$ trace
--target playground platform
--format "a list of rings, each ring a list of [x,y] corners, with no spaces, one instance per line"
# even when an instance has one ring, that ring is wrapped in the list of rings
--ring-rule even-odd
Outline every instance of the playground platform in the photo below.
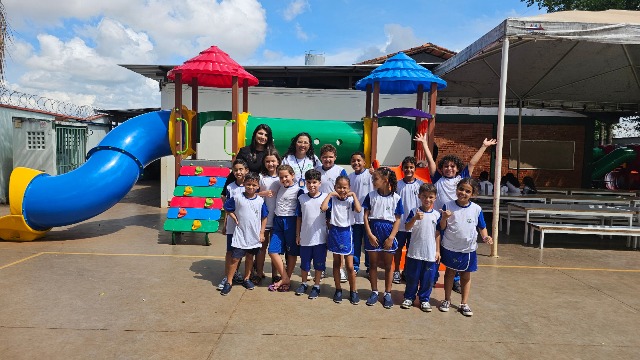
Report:
[[[404,285],[395,285],[392,294],[395,306],[387,311],[380,304],[368,308],[364,303],[370,292],[367,278],[358,276],[361,305],[332,303],[333,278],[323,279],[320,298],[312,301],[290,293],[269,293],[264,283],[251,292],[238,285],[224,298],[215,289],[224,268],[224,236],[217,234],[210,236],[213,246],[202,246],[203,234],[186,234],[181,244],[172,247],[170,234],[162,230],[166,209],[157,208],[159,183],[143,181],[110,210],[82,223],[53,229],[45,238],[31,242],[0,242],[0,358],[5,359],[220,359],[249,356],[262,359],[305,358],[382,358],[505,359],[634,359],[640,351],[640,252],[625,248],[626,239],[591,236],[563,241],[563,235],[549,235],[544,250],[522,245],[522,224],[515,224],[510,237],[500,233],[500,258],[490,258],[488,245],[479,246],[479,271],[473,275],[470,305],[475,315],[468,319],[455,311],[460,297],[455,293],[450,313],[423,313],[416,307],[406,310],[400,308]],[[444,297],[441,286],[433,292],[432,305],[437,306]],[[0,216],[9,213],[8,206],[0,205]],[[296,274],[293,279],[294,288],[300,279]]]

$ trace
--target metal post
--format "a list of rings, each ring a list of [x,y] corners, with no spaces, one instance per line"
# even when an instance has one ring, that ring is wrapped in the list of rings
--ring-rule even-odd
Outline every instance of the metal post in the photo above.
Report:
[[[494,257],[498,257],[498,247],[499,227],[500,213],[499,215],[500,203],[500,182],[502,170],[502,153],[504,142],[504,126],[505,104],[507,86],[508,59],[509,41],[507,36],[503,40],[501,65],[500,84],[499,96],[498,119],[497,139],[496,150],[496,163],[494,177],[494,194],[492,228],[493,243],[490,256]]]
[[[372,133],[371,142],[372,146],[371,151],[371,160],[372,164],[377,158],[378,134],[378,117],[377,117],[379,109],[379,103],[380,83],[376,81],[374,84],[372,108]]]

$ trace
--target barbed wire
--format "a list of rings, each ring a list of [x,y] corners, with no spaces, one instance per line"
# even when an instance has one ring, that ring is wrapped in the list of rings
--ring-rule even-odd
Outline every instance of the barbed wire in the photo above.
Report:
[[[13,90],[0,86],[0,104],[57,114],[67,116],[85,119],[103,113],[100,110],[87,105],[81,106],[66,102],[52,99],[36,95],[28,94]]]

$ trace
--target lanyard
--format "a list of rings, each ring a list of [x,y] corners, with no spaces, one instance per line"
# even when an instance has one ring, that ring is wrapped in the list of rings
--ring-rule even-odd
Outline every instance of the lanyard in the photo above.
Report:
[[[296,156],[294,154],[294,158],[298,167],[300,174],[300,178],[298,182],[298,184],[300,188],[304,188],[306,183],[305,179],[304,178],[303,169],[306,161],[306,157],[304,158],[302,164],[302,168],[300,165]]]

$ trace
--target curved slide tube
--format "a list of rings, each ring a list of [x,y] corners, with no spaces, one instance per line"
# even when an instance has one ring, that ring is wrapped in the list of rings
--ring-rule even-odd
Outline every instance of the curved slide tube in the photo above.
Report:
[[[11,214],[0,218],[0,238],[5,240],[30,241],[44,236],[52,227],[69,225],[89,219],[109,209],[124,197],[132,188],[147,165],[158,158],[172,154],[168,135],[169,111],[159,111],[140,115],[125,122],[108,133],[98,146],[89,152],[87,161],[80,167],[64,175],[51,176],[36,170],[24,168],[17,168],[12,172],[9,189]]]
[[[601,158],[597,161],[593,163],[592,181],[603,178],[607,173],[613,170],[623,164],[632,160],[636,159],[637,155],[636,151],[632,149],[628,148],[619,148]]]

